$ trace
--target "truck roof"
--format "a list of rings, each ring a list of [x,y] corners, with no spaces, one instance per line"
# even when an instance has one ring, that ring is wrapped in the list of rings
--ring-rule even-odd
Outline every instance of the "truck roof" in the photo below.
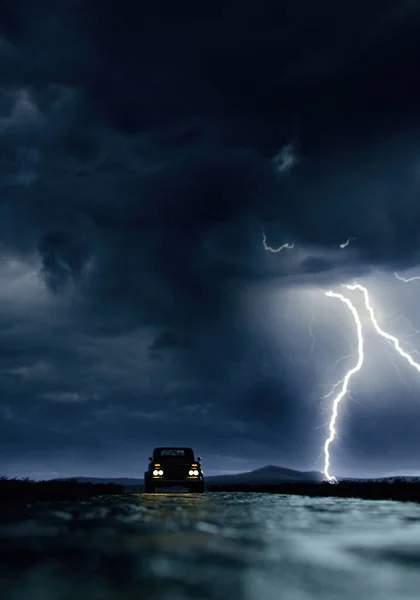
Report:
[[[168,450],[183,450],[192,451],[192,448],[186,447],[179,447],[173,446],[170,446],[166,447],[158,447],[153,451]]]
[[[159,447],[154,449],[153,454],[154,457],[164,458],[169,457],[184,457],[189,459],[194,460],[194,453],[192,448],[186,447],[178,447],[173,446],[169,447]]]

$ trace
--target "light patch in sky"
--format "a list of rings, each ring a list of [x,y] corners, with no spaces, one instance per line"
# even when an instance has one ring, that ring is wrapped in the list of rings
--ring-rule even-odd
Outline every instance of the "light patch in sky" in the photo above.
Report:
[[[293,143],[291,143],[286,145],[273,157],[272,161],[275,169],[278,173],[283,175],[288,172],[297,164],[298,160],[296,152]]]
[[[40,261],[25,262],[15,257],[4,256],[0,263],[0,306],[9,307],[13,309],[46,304],[49,300],[49,294],[44,284],[39,275],[41,265]]]
[[[53,365],[49,362],[40,360],[32,363],[6,370],[8,374],[17,376],[25,381],[47,381],[55,379],[56,371]]]
[[[99,395],[95,394],[88,394],[83,392],[67,391],[58,391],[56,392],[48,392],[42,395],[42,398],[48,400],[59,403],[67,404],[71,404],[84,402],[90,400],[95,400],[99,399]]]
[[[30,95],[27,89],[21,88],[17,90],[7,92],[6,96],[12,99],[12,107],[9,113],[0,117],[0,132],[4,132],[8,130],[13,130],[27,127],[34,124],[42,123],[44,119]]]

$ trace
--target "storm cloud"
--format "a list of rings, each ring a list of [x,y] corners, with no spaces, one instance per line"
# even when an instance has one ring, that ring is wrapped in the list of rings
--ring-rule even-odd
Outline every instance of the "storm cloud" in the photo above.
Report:
[[[257,329],[265,326],[266,312],[250,320],[249,305],[274,289],[336,285],[346,278],[364,277],[376,270],[390,272],[415,267],[419,263],[420,170],[417,68],[420,57],[417,35],[420,14],[414,2],[324,2],[322,9],[307,0],[288,2],[215,2],[205,6],[187,1],[180,7],[164,1],[141,7],[132,2],[3,0],[0,9],[0,66],[4,77],[0,95],[0,214],[2,359],[0,377],[5,428],[15,427],[16,445],[4,437],[3,448],[15,457],[13,464],[23,464],[25,453],[48,431],[38,451],[43,460],[58,443],[53,432],[66,422],[68,444],[61,453],[86,454],[95,471],[95,454],[124,456],[149,455],[148,444],[200,442],[211,452],[213,438],[228,455],[239,456],[240,438],[251,445],[244,458],[254,453],[272,463],[279,434],[283,449],[278,461],[308,469],[319,440],[309,432],[319,426],[318,406],[306,403],[317,383],[310,353],[304,365],[306,385],[296,382],[295,366],[284,344],[273,348]],[[272,247],[294,241],[294,249],[271,255],[262,246],[263,230]],[[277,310],[284,316],[292,310],[281,296]],[[307,451],[296,450],[296,435],[305,440]],[[272,445],[260,451],[268,434]],[[301,342],[307,354],[312,340]],[[339,245],[351,237],[345,250]]]

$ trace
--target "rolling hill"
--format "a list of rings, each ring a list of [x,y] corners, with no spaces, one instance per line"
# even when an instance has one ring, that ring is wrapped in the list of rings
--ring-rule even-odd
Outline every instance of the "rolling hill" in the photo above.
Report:
[[[227,475],[205,476],[207,484],[271,484],[289,481],[301,482],[314,481],[321,481],[323,477],[321,473],[314,471],[307,472],[289,469],[273,465],[270,465],[248,472]],[[77,482],[106,483],[115,483],[126,487],[139,486],[144,484],[143,478],[112,478],[80,477],[73,477]]]

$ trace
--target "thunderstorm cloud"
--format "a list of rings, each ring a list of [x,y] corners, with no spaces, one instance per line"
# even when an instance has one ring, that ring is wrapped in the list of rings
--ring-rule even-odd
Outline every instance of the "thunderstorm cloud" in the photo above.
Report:
[[[222,463],[245,469],[270,463],[305,469],[321,468],[320,456],[330,405],[320,399],[350,363],[334,364],[355,350],[354,324],[339,304],[325,298],[323,291],[358,278],[371,286],[384,317],[402,314],[410,321],[406,336],[416,331],[416,285],[397,281],[393,272],[413,273],[420,262],[420,137],[418,76],[420,12],[416,3],[386,0],[370,3],[309,2],[184,2],[182,9],[166,0],[146,6],[126,1],[6,0],[0,3],[0,188],[0,443],[5,473],[30,475],[34,473],[139,475],[153,445],[193,444],[215,473]],[[359,402],[347,404],[336,460],[343,473],[381,472],[412,469],[420,447],[413,422],[420,412],[413,399],[420,382],[384,348],[383,365],[376,363],[377,341],[371,331],[372,362],[360,379]],[[293,242],[295,247],[273,255],[263,249],[263,231],[271,247]],[[384,387],[371,385],[378,371],[384,372]],[[313,356],[311,334],[317,338]]]

